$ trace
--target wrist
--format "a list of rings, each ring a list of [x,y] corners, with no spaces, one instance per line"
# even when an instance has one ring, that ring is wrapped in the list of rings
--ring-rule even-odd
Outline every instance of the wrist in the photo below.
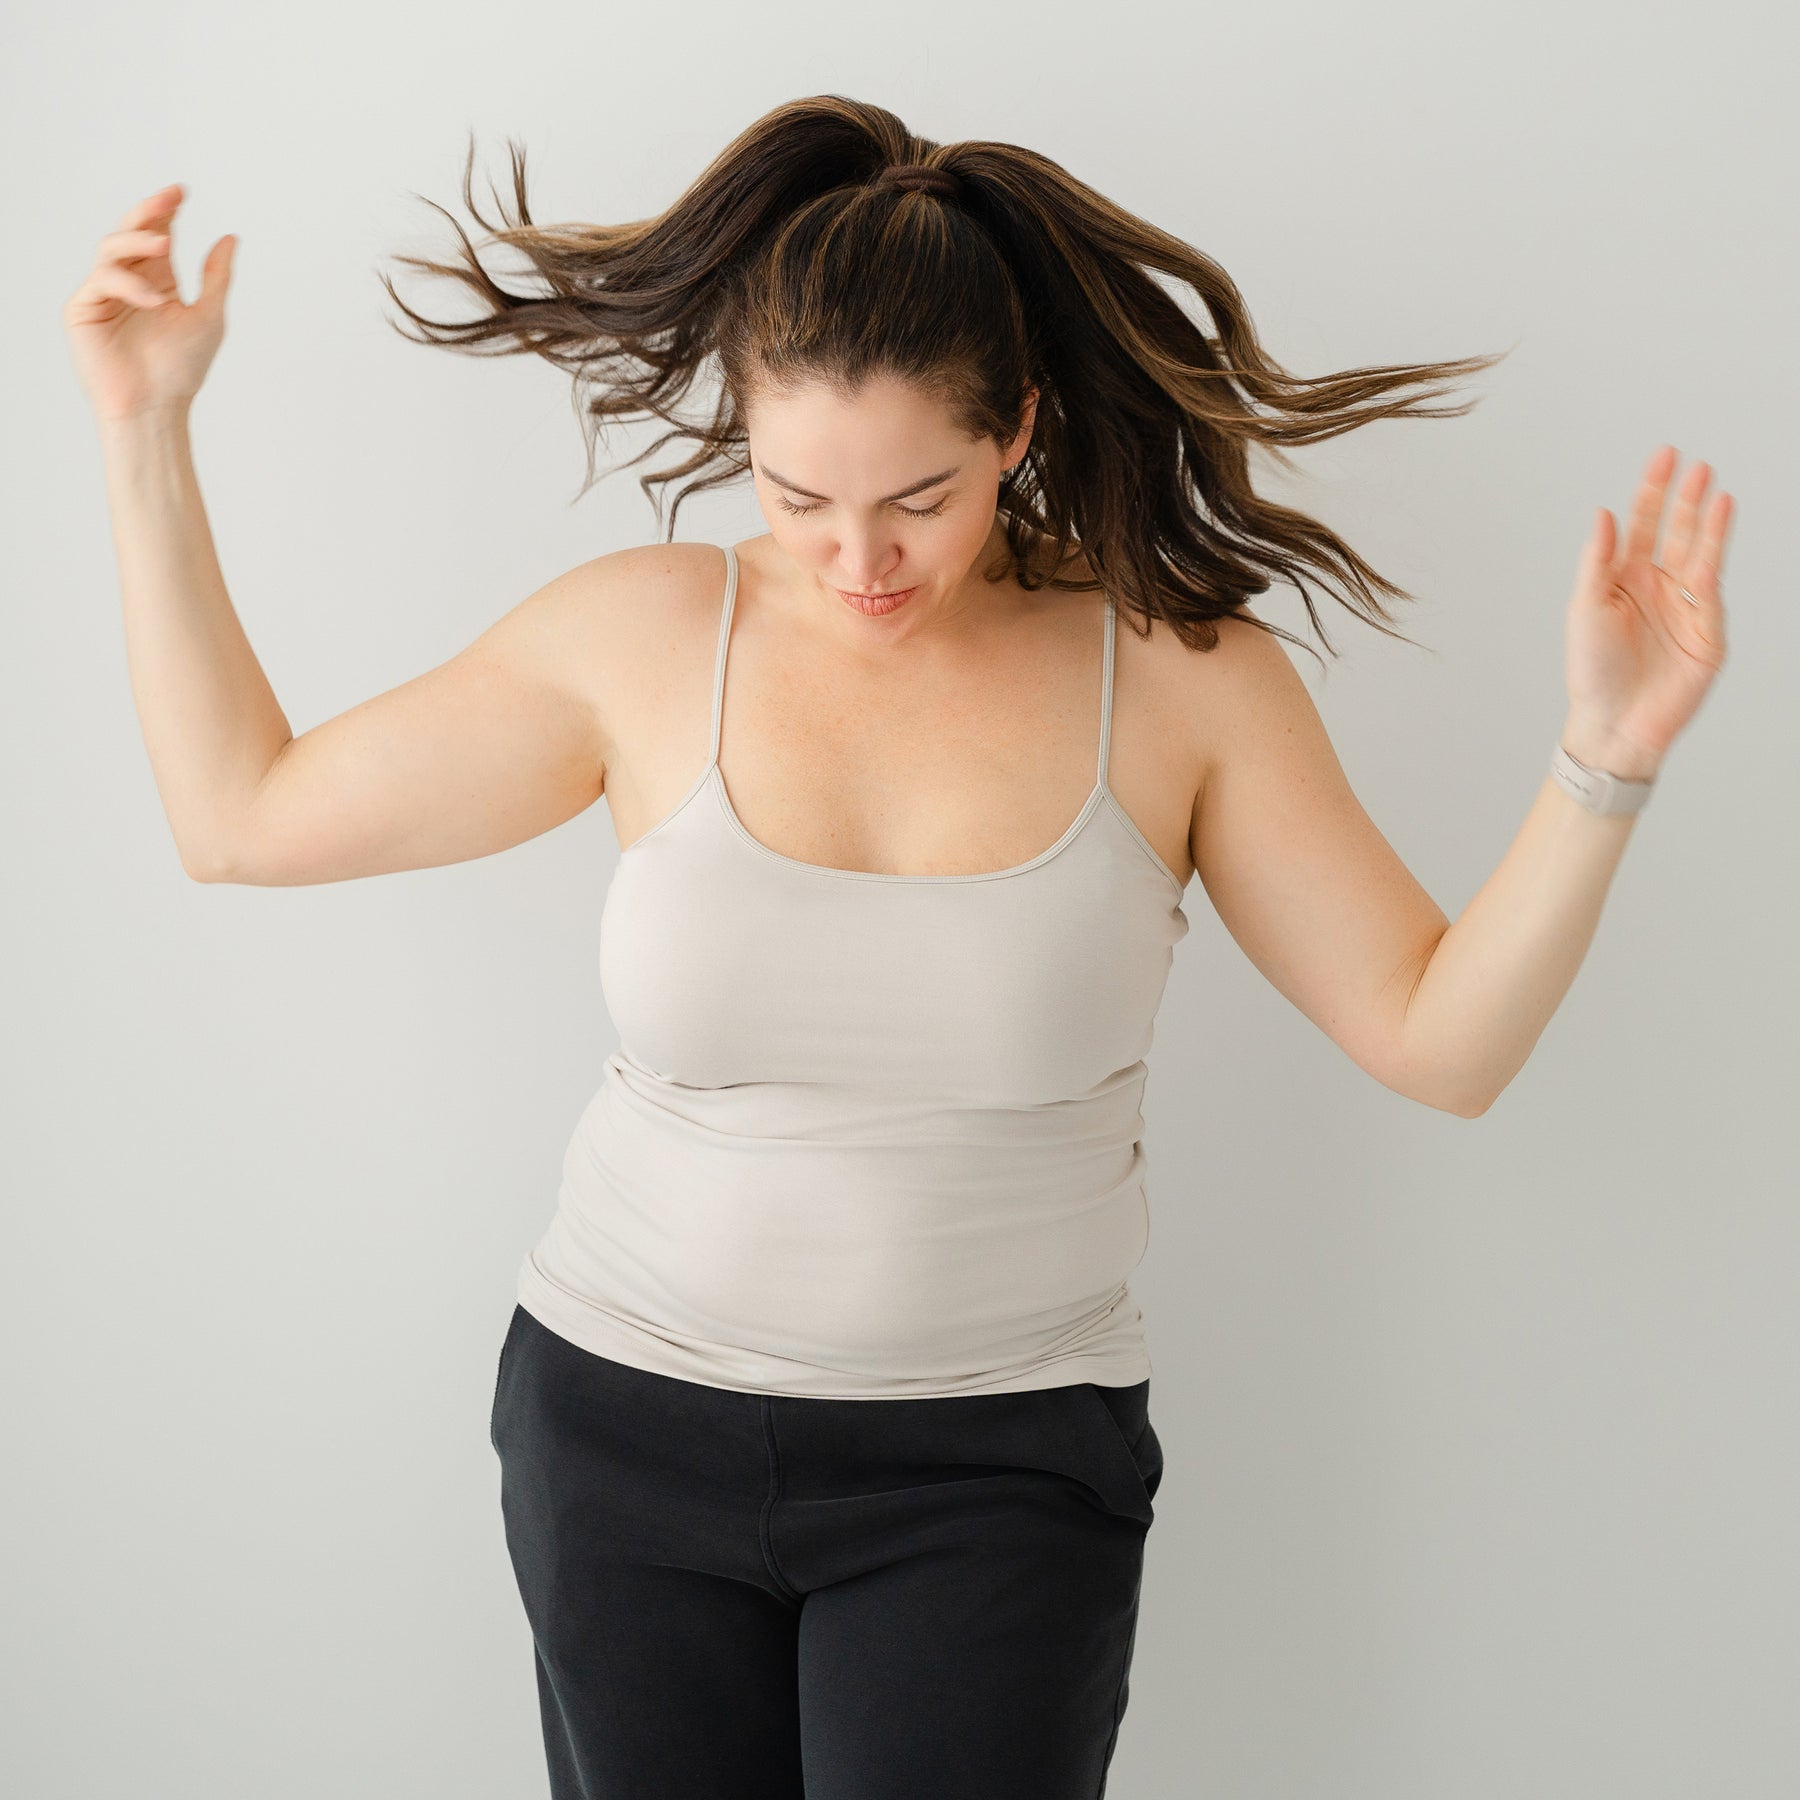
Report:
[[[1565,720],[1557,741],[1567,754],[1586,767],[1614,775],[1623,780],[1650,781],[1655,779],[1660,769],[1661,757],[1608,729],[1570,717]]]
[[[95,414],[96,428],[102,439],[127,441],[164,436],[173,430],[184,430],[188,424],[191,406],[191,396],[179,400],[162,402],[115,415]]]
[[[170,470],[179,470],[189,463],[192,455],[187,410],[158,408],[99,422],[98,441],[101,459],[109,483],[150,480],[160,485]]]

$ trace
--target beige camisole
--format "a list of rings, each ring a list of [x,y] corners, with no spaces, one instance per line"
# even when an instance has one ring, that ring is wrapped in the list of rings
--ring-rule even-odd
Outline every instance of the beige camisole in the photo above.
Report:
[[[1094,1382],[1130,1386],[1151,1374],[1142,1316],[1126,1284],[1149,1238],[1141,1102],[1154,1023],[1176,944],[1188,931],[1180,884],[1107,787],[1116,614],[1106,605],[1097,783],[1061,839],[1023,864],[977,875],[895,875],[806,864],[764,847],[737,818],[719,772],[720,718],[739,566],[729,546],[715,663],[709,762],[683,800],[622,853],[605,896],[600,929],[601,989],[620,1042],[566,1149],[555,1216],[518,1271],[519,1304],[563,1338],[606,1358],[682,1379],[745,1392],[863,1398],[940,1397]]]

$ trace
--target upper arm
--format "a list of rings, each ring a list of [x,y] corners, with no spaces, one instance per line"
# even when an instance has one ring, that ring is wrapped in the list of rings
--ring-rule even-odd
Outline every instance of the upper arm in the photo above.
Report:
[[[604,658],[608,609],[631,604],[638,551],[624,551],[577,566],[531,594],[448,661],[293,738],[272,763],[231,833],[214,879],[259,886],[322,883],[480,858],[544,833],[590,806],[604,790],[605,736],[596,701],[595,660]]]
[[[1411,996],[1448,921],[1372,822],[1348,783],[1309,691],[1279,640],[1252,624],[1227,617],[1216,649],[1201,658],[1207,752],[1189,840],[1195,869],[1217,913],[1250,960],[1277,989],[1377,1081],[1429,1104],[1446,1104],[1429,1091],[1429,1074],[1406,1064],[1404,1023]]]

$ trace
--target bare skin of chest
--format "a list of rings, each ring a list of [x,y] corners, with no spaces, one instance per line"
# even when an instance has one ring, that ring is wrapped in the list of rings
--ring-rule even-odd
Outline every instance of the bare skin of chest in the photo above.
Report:
[[[951,648],[847,658],[840,645],[795,629],[772,604],[759,609],[747,556],[727,651],[718,766],[729,801],[748,835],[783,857],[820,866],[894,875],[967,875],[1015,868],[1055,845],[1079,816],[1096,788],[1100,744],[1104,602],[1096,592],[1034,596],[1039,616],[974,633]],[[660,822],[691,788],[706,762],[718,611],[702,598],[667,682],[635,687],[639,703],[616,708],[605,792],[622,850]],[[1107,785],[1169,868],[1184,882],[1193,874],[1188,842],[1198,777],[1190,730],[1173,731],[1145,646],[1120,617]]]

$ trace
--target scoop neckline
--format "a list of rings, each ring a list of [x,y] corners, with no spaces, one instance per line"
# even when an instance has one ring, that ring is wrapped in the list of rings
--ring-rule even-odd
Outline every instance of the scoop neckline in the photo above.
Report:
[[[1053,844],[1025,861],[1002,869],[970,873],[912,874],[840,868],[793,858],[765,844],[748,830],[733,805],[718,762],[711,763],[706,774],[722,813],[732,830],[745,844],[775,862],[811,874],[903,884],[956,883],[998,880],[1028,873],[1052,859],[1077,837],[1106,795],[1105,783],[1095,782],[1074,819]]]
[[[1036,857],[1007,869],[969,874],[918,875],[844,869],[803,861],[774,850],[750,833],[732,807],[719,765],[711,761],[688,790],[662,818],[618,852],[621,863],[675,822],[708,788],[714,792],[720,814],[730,831],[749,847],[774,863],[809,874],[903,884],[955,883],[994,880],[1028,873],[1059,854],[1078,838],[1090,818],[1102,806],[1109,806],[1133,841],[1173,893],[1178,906],[1185,899],[1185,889],[1104,782],[1097,782],[1073,821],[1059,839]]]

